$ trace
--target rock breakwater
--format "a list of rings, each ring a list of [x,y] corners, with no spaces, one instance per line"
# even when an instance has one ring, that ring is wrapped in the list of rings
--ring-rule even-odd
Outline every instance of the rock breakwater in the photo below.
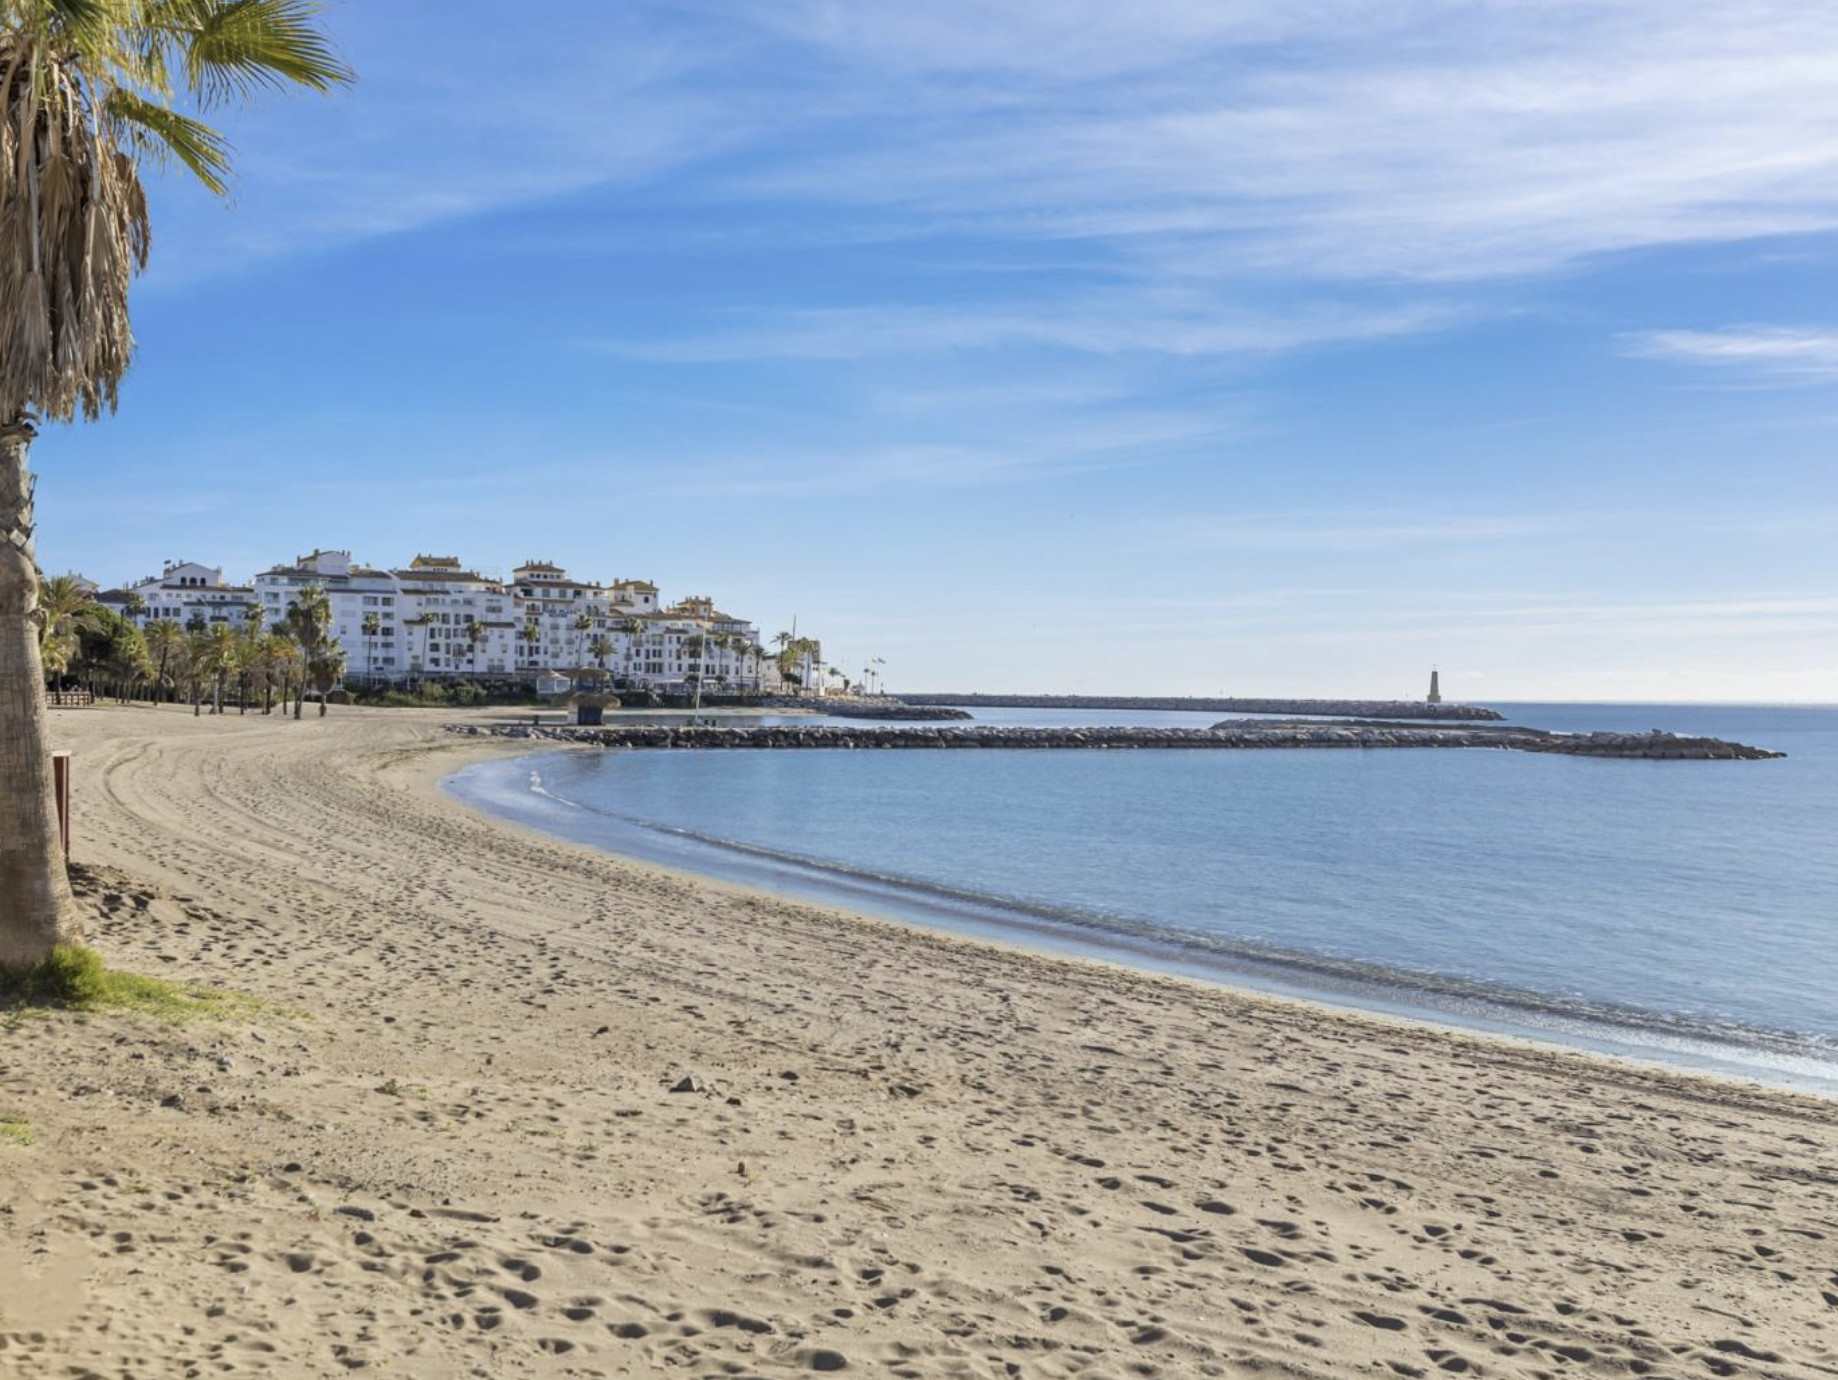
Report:
[[[1656,730],[1651,732],[1630,734],[1601,732],[1585,734],[1550,734],[1538,742],[1525,745],[1525,750],[1578,756],[1629,758],[1652,760],[1761,760],[1783,758],[1786,753],[1705,737],[1689,737]]]
[[[828,698],[817,700],[792,697],[778,697],[757,701],[758,707],[805,710],[831,717],[872,720],[925,721],[963,721],[973,717],[967,710],[941,705],[912,705],[900,700],[882,699],[877,700]]]
[[[1342,718],[1374,718],[1473,722],[1502,720],[1504,716],[1495,710],[1462,704],[1415,701],[1377,701],[1330,699],[1287,699],[973,694],[902,694],[899,701],[910,706],[948,706],[1088,710],[1159,710],[1216,713],[1300,715]]]
[[[1683,739],[1666,733],[1565,735],[1530,729],[1439,727],[1405,725],[1241,722],[1200,729],[1137,727],[906,727],[866,728],[786,725],[739,727],[648,725],[589,727],[454,724],[447,727],[456,734],[647,749],[895,749],[1278,749],[1485,748],[1663,760],[1752,760],[1785,755],[1713,739]]]

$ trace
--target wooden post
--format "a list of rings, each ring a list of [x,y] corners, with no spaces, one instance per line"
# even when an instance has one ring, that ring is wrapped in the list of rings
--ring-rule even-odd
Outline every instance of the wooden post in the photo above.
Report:
[[[70,849],[70,808],[69,803],[71,754],[66,750],[52,753],[57,816],[65,861],[68,865]]]

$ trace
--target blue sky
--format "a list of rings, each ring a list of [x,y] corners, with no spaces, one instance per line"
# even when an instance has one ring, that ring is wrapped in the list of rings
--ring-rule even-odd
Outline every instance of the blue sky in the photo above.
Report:
[[[562,1],[524,30],[482,0],[329,4],[327,19],[361,84],[229,118],[242,173],[229,208],[170,178],[155,189],[154,265],[134,299],[141,351],[115,418],[40,439],[41,562],[117,584],[177,557],[225,564],[236,577],[323,545],[388,565],[431,550],[497,570],[540,556],[597,577],[648,576],[673,595],[708,592],[773,633],[798,618],[848,670],[883,656],[891,687],[1188,693],[1419,694],[1432,661],[1463,698],[1838,700],[1838,9],[1768,0],[1262,0],[930,0],[921,7],[835,0]]]

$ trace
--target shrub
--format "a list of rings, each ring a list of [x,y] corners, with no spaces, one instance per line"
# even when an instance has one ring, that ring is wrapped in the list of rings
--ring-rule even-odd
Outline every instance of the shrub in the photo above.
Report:
[[[58,945],[34,968],[15,981],[27,999],[80,1008],[94,1006],[103,999],[106,989],[106,980],[101,957],[95,951],[79,945]]]
[[[0,973],[0,999],[85,1011],[106,1008],[138,1011],[179,1022],[198,1017],[230,1017],[259,1010],[263,1003],[244,994],[182,985],[143,975],[106,970],[97,952],[79,945],[59,945],[35,967],[22,974]]]

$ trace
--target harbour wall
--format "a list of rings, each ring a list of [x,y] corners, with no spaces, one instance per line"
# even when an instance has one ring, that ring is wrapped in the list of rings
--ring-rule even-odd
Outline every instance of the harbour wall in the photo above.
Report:
[[[899,694],[900,702],[907,705],[1080,710],[1158,710],[1218,713],[1299,715],[1326,717],[1375,718],[1472,722],[1499,721],[1505,717],[1497,711],[1476,706],[1418,701],[1376,701],[1329,699],[1286,699],[972,694]]]
[[[1200,729],[1137,727],[998,727],[994,726],[873,728],[784,725],[740,727],[645,725],[593,727],[449,724],[455,734],[595,745],[612,748],[716,750],[879,749],[901,750],[1032,749],[1191,749],[1234,750],[1285,749],[1477,748],[1655,760],[1757,760],[1785,755],[1740,744],[1668,734],[1559,734],[1520,728],[1422,727],[1407,725],[1300,723],[1235,723]]]

